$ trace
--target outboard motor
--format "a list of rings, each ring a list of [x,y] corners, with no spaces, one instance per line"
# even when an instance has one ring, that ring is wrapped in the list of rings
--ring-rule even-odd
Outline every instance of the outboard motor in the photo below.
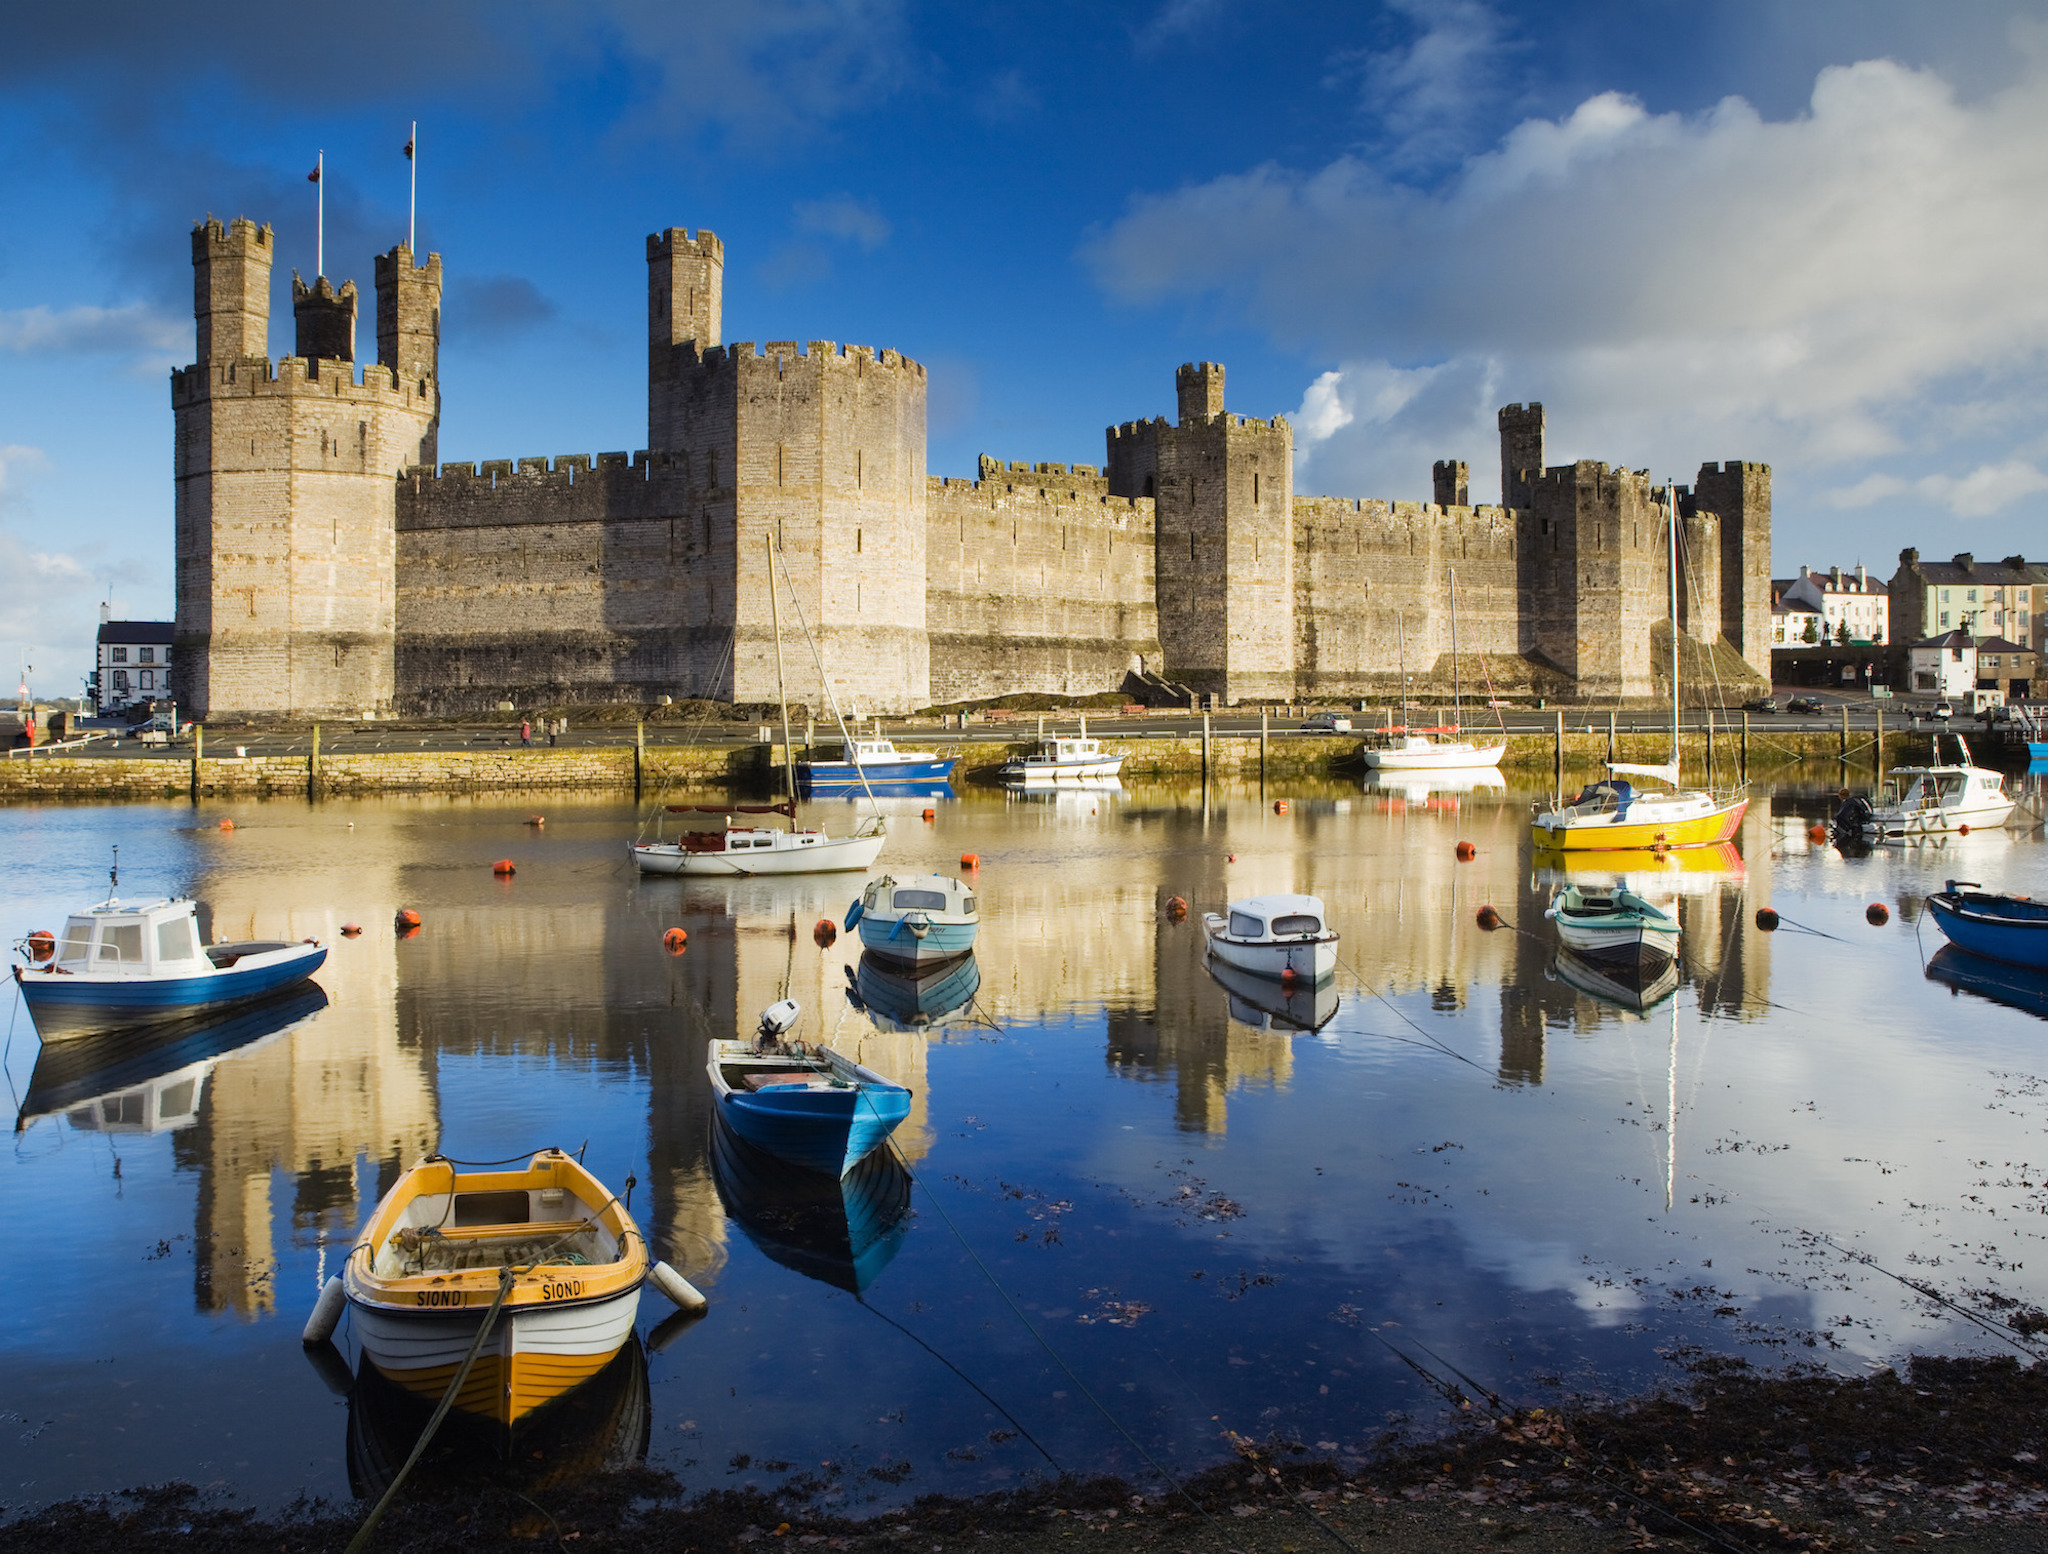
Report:
[[[757,1031],[757,1044],[771,1049],[779,1045],[783,1037],[797,1025],[801,1015],[801,1006],[795,999],[783,999],[763,1011]]]
[[[1851,795],[1843,799],[1834,817],[1833,826],[1837,835],[1861,839],[1864,827],[1873,819],[1873,809],[1868,799],[1860,795]]]

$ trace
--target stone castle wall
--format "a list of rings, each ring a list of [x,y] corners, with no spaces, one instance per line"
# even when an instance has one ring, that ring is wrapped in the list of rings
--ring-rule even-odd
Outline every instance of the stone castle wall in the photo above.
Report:
[[[939,705],[1024,691],[1082,696],[1120,685],[1129,671],[1158,671],[1162,662],[1153,576],[1154,518],[1151,500],[1109,496],[1106,478],[1091,467],[1050,464],[1003,466],[984,456],[979,481],[934,478],[928,482],[926,579],[932,703]]]

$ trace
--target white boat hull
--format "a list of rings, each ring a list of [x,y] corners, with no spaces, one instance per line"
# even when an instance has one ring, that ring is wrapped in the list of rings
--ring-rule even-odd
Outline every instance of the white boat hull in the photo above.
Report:
[[[1208,955],[1224,964],[1261,977],[1278,980],[1290,971],[1297,977],[1320,983],[1335,974],[1338,957],[1338,942],[1335,935],[1300,941],[1248,943],[1233,939],[1221,930],[1222,919],[1212,919],[1206,948]]]
[[[1003,780],[1033,785],[1073,781],[1111,779],[1118,777],[1126,756],[1118,754],[1085,760],[1061,761],[1039,761],[1027,760],[1009,763],[1000,769],[999,775]]]
[[[714,851],[693,851],[673,842],[631,843],[630,852],[640,872],[648,875],[735,876],[793,875],[825,872],[866,870],[874,864],[887,838],[879,832],[870,835],[841,838],[820,838],[814,844]]]
[[[1497,766],[1505,752],[1505,743],[1479,746],[1459,742],[1434,745],[1426,749],[1392,748],[1366,748],[1363,759],[1369,768],[1385,771],[1437,770],[1477,768],[1482,769]]]
[[[1976,801],[1950,808],[1879,809],[1863,828],[1866,836],[1876,840],[1907,840],[1953,833],[1965,827],[1974,830],[1991,830],[2003,828],[2015,807],[2011,800],[2002,798],[1995,802]]]

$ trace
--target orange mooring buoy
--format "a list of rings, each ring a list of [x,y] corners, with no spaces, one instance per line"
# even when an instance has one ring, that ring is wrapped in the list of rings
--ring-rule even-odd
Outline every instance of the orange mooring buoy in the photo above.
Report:
[[[978,854],[970,852],[960,855],[960,868],[971,870],[978,869],[981,861]]]
[[[1459,840],[1455,848],[1455,855],[1458,861],[1473,861],[1476,857],[1476,846],[1468,840]]]
[[[1477,925],[1483,930],[1490,932],[1502,926],[1502,920],[1496,910],[1490,905],[1484,905],[1478,909],[1476,916]]]
[[[1884,926],[1889,920],[1889,908],[1882,902],[1873,902],[1866,909],[1866,921],[1873,926]]]
[[[1817,845],[1825,843],[1828,838],[1828,832],[1826,826],[1817,822],[1808,827],[1807,834],[1809,841]]]
[[[1274,801],[1273,809],[1276,814],[1284,814],[1288,813],[1288,802],[1283,799]]]
[[[524,824],[533,828],[544,828],[545,824],[545,817],[540,815],[534,815],[527,818]]]
[[[1300,975],[1293,966],[1284,967],[1279,978],[1282,988],[1291,990],[1298,982]]]
[[[222,831],[232,831],[236,829],[235,822],[231,819],[223,819],[218,824],[218,829]]]
[[[1958,836],[1967,836],[1970,831],[1970,826],[1966,823],[1958,825]]]
[[[34,930],[27,937],[26,943],[31,960],[37,963],[49,961],[55,954],[56,940],[53,932],[48,930]]]
[[[362,931],[360,924],[346,923],[341,926],[340,931],[343,936],[352,938],[360,935]]]
[[[1758,929],[1766,933],[1775,931],[1780,925],[1780,916],[1773,908],[1762,907],[1755,913],[1755,922]]]
[[[509,859],[499,859],[492,864],[492,872],[498,876],[511,876],[516,872],[514,863]]]
[[[1167,902],[1165,908],[1166,915],[1172,921],[1178,922],[1183,920],[1187,917],[1189,908],[1185,899],[1179,896],[1173,896]]]
[[[680,927],[671,927],[664,933],[662,941],[664,948],[672,955],[681,954],[686,947],[688,936],[686,931]]]
[[[1226,854],[1226,863],[1234,863],[1237,861],[1234,853]]]
[[[928,807],[922,811],[922,819],[927,822],[931,822],[935,820],[936,808]]]
[[[415,910],[407,908],[399,908],[395,914],[394,921],[395,928],[402,932],[419,929],[421,923],[421,917]]]
[[[829,948],[835,943],[838,931],[834,922],[828,918],[821,918],[814,927],[813,935],[815,943],[821,948]]]

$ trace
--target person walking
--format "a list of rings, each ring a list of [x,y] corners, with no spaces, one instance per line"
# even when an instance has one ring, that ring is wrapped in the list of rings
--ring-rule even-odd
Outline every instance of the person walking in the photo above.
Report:
[[[520,728],[520,738],[523,747],[531,747],[531,721],[523,719]]]

